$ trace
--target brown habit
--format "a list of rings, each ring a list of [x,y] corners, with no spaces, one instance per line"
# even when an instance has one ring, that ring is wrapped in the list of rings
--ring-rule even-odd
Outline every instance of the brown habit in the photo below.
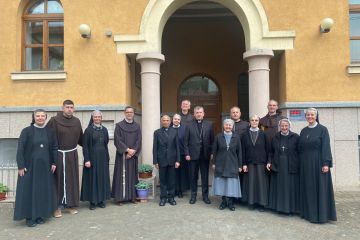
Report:
[[[69,207],[77,207],[79,204],[79,175],[78,154],[76,148],[78,144],[82,145],[81,141],[83,133],[80,121],[77,117],[66,118],[61,111],[56,116],[51,118],[48,123],[47,126],[53,129],[57,137],[59,149],[56,164],[57,167],[55,173],[56,183],[57,201],[58,205],[65,205]]]
[[[138,180],[137,176],[138,168],[138,156],[141,150],[141,130],[139,124],[135,122],[129,123],[124,120],[116,124],[114,136],[114,143],[117,150],[116,153],[113,181],[112,188],[112,196],[115,200],[119,202],[130,201],[135,201],[136,197],[135,185]],[[135,149],[136,153],[133,157],[129,159],[125,159],[126,151],[127,148]]]

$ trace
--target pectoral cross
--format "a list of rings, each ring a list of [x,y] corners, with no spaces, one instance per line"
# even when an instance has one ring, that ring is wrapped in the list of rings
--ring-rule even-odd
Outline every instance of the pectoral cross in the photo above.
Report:
[[[286,146],[282,146],[281,148],[284,153],[285,147]]]

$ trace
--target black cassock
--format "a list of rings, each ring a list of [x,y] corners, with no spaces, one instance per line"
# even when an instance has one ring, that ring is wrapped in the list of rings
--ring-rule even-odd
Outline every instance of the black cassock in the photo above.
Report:
[[[326,173],[322,173],[322,167],[327,166],[332,167],[332,157],[330,147],[330,140],[327,128],[319,124],[313,128],[306,127],[301,131],[299,143],[300,161],[300,213],[301,217],[315,223],[323,223],[329,221],[329,220],[336,221],[336,213],[334,196],[332,180],[330,170]]]
[[[85,130],[83,137],[83,147],[84,163],[90,161],[92,167],[88,168],[84,166],[83,170],[82,183],[81,194],[80,201],[88,201],[97,204],[106,200],[110,199],[110,187],[109,166],[109,162],[108,141],[109,143],[108,130],[103,126],[97,127],[92,124]]]
[[[271,164],[270,192],[269,195],[269,208],[282,213],[299,213],[299,171],[298,148],[299,135],[292,132],[285,136],[278,132],[273,138],[271,144],[271,149],[270,153]]]
[[[26,168],[26,172],[24,176],[18,177],[17,184],[16,197],[14,215],[14,220],[30,219],[34,221],[38,218],[48,218],[52,216],[53,212],[56,208],[54,181],[54,177],[51,171],[51,165],[55,164],[55,160],[57,155],[57,142],[55,136],[51,130],[46,128],[39,128],[31,126],[24,129],[21,133],[18,144],[17,159],[18,168],[22,169]]]

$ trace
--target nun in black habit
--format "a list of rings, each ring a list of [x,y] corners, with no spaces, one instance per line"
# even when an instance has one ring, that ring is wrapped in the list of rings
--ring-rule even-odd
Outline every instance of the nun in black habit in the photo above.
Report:
[[[314,108],[310,108],[305,111],[306,119],[308,123],[307,127],[303,128],[300,134],[299,144],[300,162],[300,213],[301,217],[313,223],[324,223],[337,220],[332,180],[330,169],[332,166],[332,157],[330,145],[330,139],[328,131],[326,127],[317,122],[318,111]]]
[[[269,185],[269,181],[268,172],[271,168],[267,168],[269,145],[268,139],[265,135],[259,128],[259,117],[255,115],[250,118],[250,129],[242,135],[243,166],[244,178],[242,188],[242,202],[248,204],[250,209],[257,207],[260,211],[264,211],[264,207],[268,205]]]
[[[105,208],[105,201],[110,199],[110,187],[109,164],[109,154],[108,147],[109,137],[107,128],[102,125],[102,113],[96,109],[92,114],[89,124],[84,133],[83,138],[83,146],[84,166],[83,170],[81,194],[80,201],[89,201],[90,203],[89,209],[94,210],[97,206],[101,208]]]
[[[58,145],[55,135],[51,130],[45,126],[47,115],[44,110],[39,109],[34,111],[33,116],[33,120],[30,126],[23,129],[19,138],[17,153],[18,176],[16,194],[14,216],[15,221],[26,219],[27,226],[32,227],[45,222],[44,218],[50,218],[56,208],[55,192],[54,185],[54,178],[53,174],[56,169],[55,160],[57,156]]]
[[[270,156],[270,162],[268,165],[271,169],[269,204],[269,208],[278,212],[288,214],[299,213],[299,170],[298,145],[299,135],[290,131],[291,122],[287,119],[281,119],[279,122],[279,132],[272,138]]]

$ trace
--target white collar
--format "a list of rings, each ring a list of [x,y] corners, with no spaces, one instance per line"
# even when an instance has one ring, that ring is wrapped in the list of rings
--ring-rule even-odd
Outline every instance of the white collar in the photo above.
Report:
[[[318,124],[318,122],[316,122],[312,125],[308,125],[308,128],[315,128]]]

